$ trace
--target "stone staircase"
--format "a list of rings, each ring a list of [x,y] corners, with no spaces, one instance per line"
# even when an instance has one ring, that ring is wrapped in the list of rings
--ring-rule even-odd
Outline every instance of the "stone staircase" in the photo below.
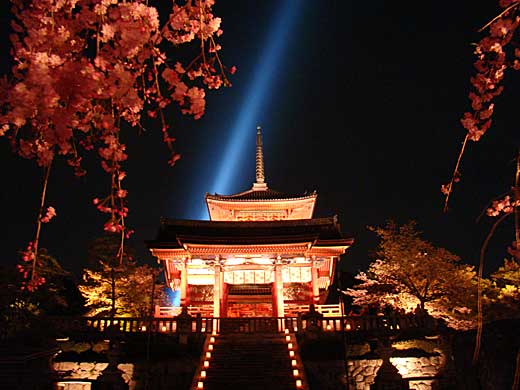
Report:
[[[303,367],[295,349],[294,336],[277,333],[254,333],[252,334],[223,334],[212,337],[213,342],[207,343],[200,368],[197,372],[193,384],[195,389],[222,390],[281,390],[306,389],[303,378]],[[208,367],[204,367],[204,361],[208,362]],[[294,357],[290,357],[292,349]],[[287,347],[290,342],[291,350]]]

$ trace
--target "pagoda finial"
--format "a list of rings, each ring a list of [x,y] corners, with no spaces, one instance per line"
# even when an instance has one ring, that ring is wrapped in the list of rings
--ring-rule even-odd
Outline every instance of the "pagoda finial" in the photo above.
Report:
[[[264,168],[263,151],[262,138],[261,127],[257,125],[256,149],[256,181],[253,186],[254,189],[266,189],[267,187],[265,181]]]

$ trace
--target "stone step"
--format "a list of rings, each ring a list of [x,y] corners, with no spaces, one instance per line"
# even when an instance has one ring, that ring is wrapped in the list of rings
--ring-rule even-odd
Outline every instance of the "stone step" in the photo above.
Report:
[[[244,389],[253,390],[291,390],[296,389],[285,335],[278,333],[271,334],[222,334],[216,337],[210,361],[210,365],[206,371],[206,377],[204,381],[204,389],[215,390],[221,389],[226,390]]]

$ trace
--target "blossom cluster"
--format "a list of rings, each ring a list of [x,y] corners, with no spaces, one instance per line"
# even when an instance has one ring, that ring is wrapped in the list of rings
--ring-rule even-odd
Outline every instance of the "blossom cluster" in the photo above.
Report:
[[[47,208],[46,213],[41,219],[41,222],[46,223],[47,223],[53,218],[56,216],[56,212],[55,208],[50,206],[50,207]]]
[[[35,250],[36,252],[36,247],[34,243],[30,242],[24,251],[21,252],[22,262],[16,265],[17,270],[21,273],[22,279],[21,290],[26,290],[30,292],[36,290],[39,286],[43,285],[46,281],[44,277],[38,275],[37,273],[33,275],[33,269],[34,271],[33,262],[37,260]]]
[[[474,53],[476,58],[474,64],[476,72],[474,76],[470,78],[472,88],[468,95],[472,107],[464,113],[460,121],[466,132],[466,136],[459,153],[453,176],[450,182],[441,186],[441,191],[445,196],[445,203],[444,210],[448,210],[448,200],[453,190],[454,184],[460,180],[459,166],[468,140],[476,142],[490,129],[495,106],[495,99],[502,93],[504,88],[502,84],[507,70],[520,70],[520,50],[518,46],[518,27],[520,23],[520,0],[499,0],[498,2],[503,11],[480,30],[488,32],[480,41],[476,43]]]
[[[515,8],[511,8],[495,20],[489,26],[489,34],[478,42],[475,49],[476,60],[474,64],[477,73],[470,79],[473,89],[468,95],[471,102],[471,111],[465,112],[460,122],[467,131],[469,140],[478,141],[491,126],[494,105],[493,100],[502,93],[503,89],[502,83],[506,69],[511,68],[516,70],[520,69],[520,50],[515,49],[512,54],[512,60],[508,58],[507,46],[513,38],[517,30],[520,21]]]
[[[486,213],[488,216],[495,217],[501,214],[509,214],[513,212],[515,207],[520,206],[520,200],[513,200],[509,194],[502,199],[493,201],[491,207],[487,208]]]
[[[105,161],[121,162],[125,159],[124,146],[119,141],[121,119],[133,126],[139,125],[143,110],[151,111],[152,117],[174,102],[182,113],[198,119],[205,113],[205,89],[216,89],[223,85],[230,85],[218,54],[220,47],[214,39],[223,32],[220,28],[221,20],[212,14],[213,0],[198,0],[179,5],[173,3],[167,22],[161,27],[158,10],[143,0],[84,0],[64,1],[46,0],[30,1],[12,0],[15,19],[12,23],[14,33],[11,38],[16,65],[12,71],[13,79],[0,85],[3,110],[0,114],[0,136],[9,137],[20,156],[36,159],[40,166],[48,166],[57,154],[64,155],[79,176],[85,173],[81,166],[80,145],[86,151],[97,148],[107,172],[115,168]],[[179,60],[172,66],[172,57],[180,45],[194,42],[200,53],[185,67]],[[167,132],[169,126],[164,115],[160,115],[163,131]],[[164,140],[171,146],[174,137],[165,135]]]
[[[21,157],[36,160],[38,165],[48,169],[57,156],[64,157],[77,176],[85,175],[86,171],[81,165],[84,154],[96,150],[102,167],[111,178],[110,194],[96,204],[97,209],[111,216],[104,230],[128,235],[130,231],[125,228],[125,218],[128,212],[126,204],[126,191],[120,184],[125,174],[121,166],[128,157],[121,135],[122,124],[126,122],[132,127],[141,127],[142,113],[159,120],[165,142],[171,154],[168,164],[173,165],[181,157],[172,146],[175,138],[171,135],[165,108],[173,107],[180,113],[198,119],[205,113],[207,91],[231,85],[226,75],[234,73],[235,67],[228,69],[222,64],[219,54],[221,47],[215,40],[222,34],[220,18],[214,16],[212,9],[215,0],[172,1],[168,15],[159,15],[159,11],[146,0],[11,0],[13,16],[11,41],[14,64],[11,78],[0,80],[0,137],[7,137]],[[181,50],[189,44],[195,48],[195,57],[187,61]],[[47,222],[55,215],[51,209],[37,223]]]

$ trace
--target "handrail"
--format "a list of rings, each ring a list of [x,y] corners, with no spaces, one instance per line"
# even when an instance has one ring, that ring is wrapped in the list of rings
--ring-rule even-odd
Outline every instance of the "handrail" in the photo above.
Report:
[[[342,313],[340,304],[315,304],[315,310],[325,316],[323,317],[340,317]],[[181,313],[181,307],[169,306],[159,306],[155,306],[154,317],[159,317],[159,318],[175,316]],[[288,316],[297,316],[305,313],[309,311],[309,304],[294,304],[286,303],[284,307],[285,314]],[[199,313],[204,317],[205,316],[210,317],[213,312],[213,306],[209,304],[194,306],[187,306],[188,313],[191,315],[195,315]]]
[[[85,331],[131,333],[151,332],[169,334],[178,332],[178,328],[183,332],[210,333],[228,332],[233,333],[283,332],[287,328],[292,332],[303,332],[312,328],[327,332],[366,332],[375,331],[394,332],[406,329],[434,329],[438,325],[433,318],[426,316],[395,314],[382,316],[376,315],[332,317],[320,316],[312,319],[307,316],[267,317],[234,317],[218,318],[197,316],[179,317],[162,317],[156,318],[138,317],[53,317],[53,321],[57,330],[66,331]]]

